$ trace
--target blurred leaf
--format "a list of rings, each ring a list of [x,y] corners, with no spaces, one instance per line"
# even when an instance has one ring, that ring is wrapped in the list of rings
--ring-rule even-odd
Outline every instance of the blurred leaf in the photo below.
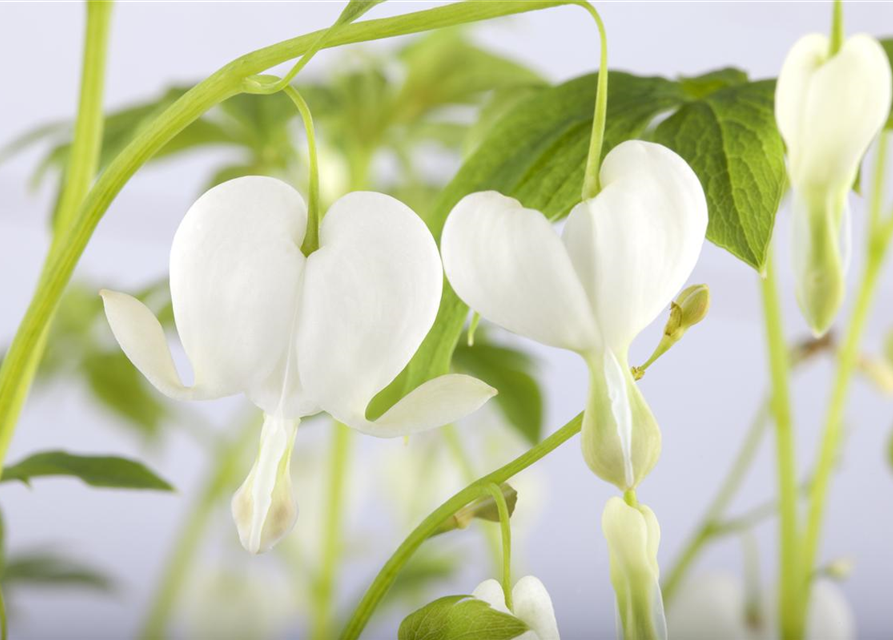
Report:
[[[410,614],[400,625],[398,633],[398,640],[475,640],[508,640],[515,638],[529,630],[525,623],[511,615],[494,610],[489,604],[465,595],[443,597]]]
[[[120,349],[115,348],[113,351],[88,353],[82,363],[82,369],[93,395],[102,405],[150,436],[154,436],[158,434],[162,422],[167,416],[167,409],[156,392]]]
[[[46,139],[53,138],[66,134],[71,135],[70,126],[66,123],[49,123],[51,124],[42,125],[24,133],[6,144],[0,149],[0,163],[2,163],[32,146]]]
[[[405,606],[418,606],[426,600],[428,594],[432,589],[455,576],[462,563],[462,557],[458,555],[447,555],[442,552],[425,551],[430,547],[422,547],[409,561],[400,572],[389,590],[383,603],[384,606],[399,603]]]
[[[38,477],[55,476],[77,477],[89,485],[97,487],[173,491],[173,487],[141,463],[130,459],[113,456],[88,456],[73,454],[62,451],[49,451],[34,454],[15,464],[10,465],[3,469],[1,482],[18,480],[28,485],[31,480]]]
[[[479,146],[494,125],[504,116],[522,102],[530,98],[536,93],[545,89],[547,85],[536,84],[532,85],[521,85],[499,89],[493,92],[489,99],[485,102],[478,115],[478,119],[471,128],[465,140],[465,155],[470,156]]]
[[[28,553],[11,557],[3,569],[0,581],[6,589],[13,589],[25,586],[48,587],[71,587],[80,589],[84,588],[107,592],[113,591],[115,583],[105,574],[78,561],[53,553]]]
[[[893,67],[893,37],[880,39],[880,43],[884,50],[889,60],[891,67]],[[893,129],[893,110],[891,110],[891,113],[884,128]]]
[[[474,346],[470,347],[463,343],[458,344],[453,355],[453,364],[458,369],[480,379],[498,390],[498,395],[493,399],[509,424],[513,427],[531,444],[536,444],[541,438],[544,417],[542,394],[538,383],[531,373],[535,369],[534,361],[528,355],[518,350],[485,343],[478,339]]]
[[[730,86],[734,86],[746,83],[748,79],[747,73],[737,68],[728,67],[697,76],[680,76],[680,85],[688,97],[695,99],[701,99],[716,91]]]
[[[770,80],[731,86],[712,93],[701,100],[688,103],[657,127],[655,140],[671,148],[686,160],[699,177],[707,198],[709,214],[708,239],[759,271],[763,269],[772,235],[776,213],[786,188],[786,172],[783,143],[776,127],[773,105],[775,82]]]

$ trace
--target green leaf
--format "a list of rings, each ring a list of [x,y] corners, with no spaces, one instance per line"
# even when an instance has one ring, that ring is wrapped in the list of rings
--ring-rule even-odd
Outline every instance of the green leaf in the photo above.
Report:
[[[79,562],[54,553],[35,553],[23,554],[9,558],[0,576],[0,581],[6,589],[17,588],[21,586],[86,588],[106,592],[113,591],[115,584],[109,577],[100,571]]]
[[[519,636],[530,629],[525,623],[511,615],[494,610],[485,602],[463,595],[443,597],[410,614],[400,625],[397,640],[509,640]]]
[[[335,23],[337,25],[347,24],[352,22],[360,17],[375,6],[384,2],[386,0],[350,0],[348,4],[344,9]]]
[[[159,432],[162,421],[167,417],[168,412],[159,395],[150,387],[145,378],[133,365],[119,348],[112,351],[87,353],[82,363],[82,369],[95,399],[108,409],[149,436],[156,436]]]
[[[173,487],[141,463],[130,459],[113,456],[88,456],[73,454],[62,451],[50,451],[34,454],[19,462],[3,469],[1,482],[18,480],[28,484],[33,478],[51,476],[64,476],[77,477],[89,485],[97,487],[173,491]]]
[[[685,94],[692,99],[701,99],[716,91],[730,86],[734,86],[746,83],[748,79],[747,73],[737,68],[728,67],[697,76],[690,77],[684,76],[680,78],[680,83]]]
[[[654,139],[674,150],[687,161],[698,176],[705,191],[710,215],[707,238],[761,272],[764,266],[778,208],[786,188],[786,174],[783,143],[776,127],[773,106],[775,81],[768,80],[735,85],[712,93],[700,100],[689,102],[657,127]]]
[[[553,218],[565,215],[580,199],[593,115],[597,79],[594,73],[536,93],[516,106],[498,122],[444,190],[426,221],[437,239],[450,210],[461,198],[472,192],[493,189],[518,199],[527,207],[534,208]],[[611,72],[604,154],[624,140],[640,137],[656,116],[683,103],[684,96],[678,83],[658,77],[639,77],[621,72]],[[425,381],[448,372],[452,355],[468,310],[446,283],[437,320],[416,354],[398,378],[374,399],[369,410],[370,418],[378,417],[404,395]]]
[[[531,373],[535,367],[532,358],[518,350],[485,343],[478,338],[472,347],[459,343],[453,355],[453,363],[456,368],[482,380],[499,391],[494,400],[508,422],[513,427],[531,444],[536,444],[541,438],[544,417],[542,394],[538,383]]]

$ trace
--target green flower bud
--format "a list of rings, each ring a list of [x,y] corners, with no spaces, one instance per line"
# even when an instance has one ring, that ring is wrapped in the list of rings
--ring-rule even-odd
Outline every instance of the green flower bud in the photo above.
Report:
[[[592,471],[602,479],[613,484],[623,491],[635,488],[657,463],[661,449],[661,434],[657,423],[643,396],[639,390],[624,356],[620,359],[608,350],[602,357],[597,357],[590,361],[590,386],[588,402],[583,420],[581,440],[584,458]]]
[[[678,324],[672,333],[667,330],[671,327],[669,321],[665,330],[666,335],[678,335],[677,339],[691,327],[699,323],[706,317],[710,307],[710,296],[709,287],[705,284],[690,286],[680,293],[673,305],[673,310],[678,309]],[[671,310],[671,323],[673,320],[673,314]]]
[[[614,497],[607,502],[602,518],[602,529],[608,545],[610,560],[610,577],[615,593],[618,615],[618,638],[633,640],[665,639],[667,635],[662,599],[659,584],[659,569],[657,561],[657,554],[660,538],[659,524],[655,515],[649,508],[643,505],[630,506],[622,498]]]

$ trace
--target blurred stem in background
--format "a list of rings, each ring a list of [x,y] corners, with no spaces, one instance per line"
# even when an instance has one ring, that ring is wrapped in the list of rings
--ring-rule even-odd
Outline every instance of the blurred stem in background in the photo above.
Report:
[[[771,252],[767,259],[766,273],[761,281],[761,285],[772,390],[770,404],[775,424],[779,506],[779,574],[778,603],[780,634],[783,638],[795,640],[801,637],[803,620],[798,616],[800,599],[797,499],[798,495],[794,435],[789,386],[790,365],[775,277],[773,258]]]
[[[221,442],[210,464],[210,469],[203,488],[192,505],[175,541],[152,601],[139,637],[145,640],[156,640],[166,637],[167,628],[175,607],[196,560],[200,557],[201,544],[207,527],[217,505],[227,491],[232,489],[238,476],[239,466],[246,448],[250,448],[257,433],[258,419],[247,420],[239,419],[237,427],[226,431],[239,431],[238,435],[230,440]]]
[[[343,547],[342,524],[347,498],[345,490],[345,482],[350,475],[348,471],[352,433],[350,429],[337,421],[333,426],[328,465],[327,493],[325,498],[326,514],[323,521],[322,552],[322,563],[319,576],[314,589],[315,600],[313,625],[310,637],[314,640],[327,640],[333,637],[333,625],[335,617],[335,589],[340,557]]]
[[[830,478],[837,461],[842,438],[842,422],[851,378],[858,364],[861,339],[875,296],[880,272],[888,251],[893,230],[893,214],[882,216],[883,188],[889,132],[883,130],[879,138],[870,206],[866,253],[866,260],[851,318],[838,357],[838,364],[827,412],[821,446],[817,457],[815,478],[810,491],[808,518],[803,538],[801,566],[803,572],[800,579],[805,595],[798,615],[805,620],[807,603],[817,559]]]

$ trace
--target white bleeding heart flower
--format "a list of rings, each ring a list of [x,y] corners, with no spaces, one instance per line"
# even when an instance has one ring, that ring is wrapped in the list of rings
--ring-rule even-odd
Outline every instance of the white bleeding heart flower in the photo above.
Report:
[[[516,640],[560,640],[557,623],[551,599],[543,583],[535,576],[526,576],[518,581],[512,589],[513,611],[509,611],[505,602],[505,595],[501,584],[492,578],[479,584],[472,593],[473,597],[489,604],[493,609],[512,615],[526,624],[530,629],[516,638]]]
[[[772,609],[775,598],[756,597],[749,603],[743,583],[734,576],[722,574],[708,574],[695,577],[685,582],[667,612],[668,628],[672,637],[690,640],[713,640],[719,638],[727,640],[771,640],[778,637],[777,617]],[[854,614],[842,590],[832,581],[821,579],[813,582],[806,624],[805,640],[854,640],[857,636]]]
[[[357,191],[334,202],[320,227],[320,248],[306,258],[300,250],[307,224],[307,210],[299,193],[283,182],[267,177],[244,177],[224,183],[205,193],[187,212],[174,238],[170,263],[170,283],[174,316],[181,342],[193,368],[194,384],[185,385],[177,372],[161,324],[144,304],[129,295],[102,291],[108,322],[127,357],[161,391],[174,399],[203,400],[244,393],[265,412],[259,452],[252,471],[233,499],[233,512],[243,544],[252,554],[267,550],[292,528],[296,515],[288,467],[299,418],[323,411],[359,431],[381,437],[401,436],[453,422],[477,409],[496,391],[470,376],[445,375],[422,384],[374,421],[365,417],[369,401],[401,372],[433,324],[440,301],[443,276],[437,248],[424,223],[406,206],[387,195]]]
[[[817,335],[823,334],[831,325],[843,301],[846,241],[849,231],[846,217],[847,195],[855,180],[860,163],[868,147],[889,117],[891,104],[891,71],[888,59],[881,45],[872,37],[862,34],[849,38],[834,56],[830,56],[829,39],[820,33],[803,36],[791,49],[780,72],[776,88],[775,111],[778,127],[787,148],[788,170],[793,192],[793,246],[797,298],[805,318]]]
[[[561,238],[542,214],[494,191],[471,194],[457,204],[445,223],[441,245],[446,275],[459,297],[483,317],[511,331],[551,346],[576,351],[586,360],[590,371],[590,392],[582,429],[583,454],[594,473],[624,490],[634,488],[655,465],[660,451],[660,431],[630,372],[627,353],[632,340],[667,307],[688,278],[699,256],[707,228],[707,204],[699,179],[683,159],[662,145],[630,140],[617,146],[606,156],[600,170],[601,193],[573,208]]]

